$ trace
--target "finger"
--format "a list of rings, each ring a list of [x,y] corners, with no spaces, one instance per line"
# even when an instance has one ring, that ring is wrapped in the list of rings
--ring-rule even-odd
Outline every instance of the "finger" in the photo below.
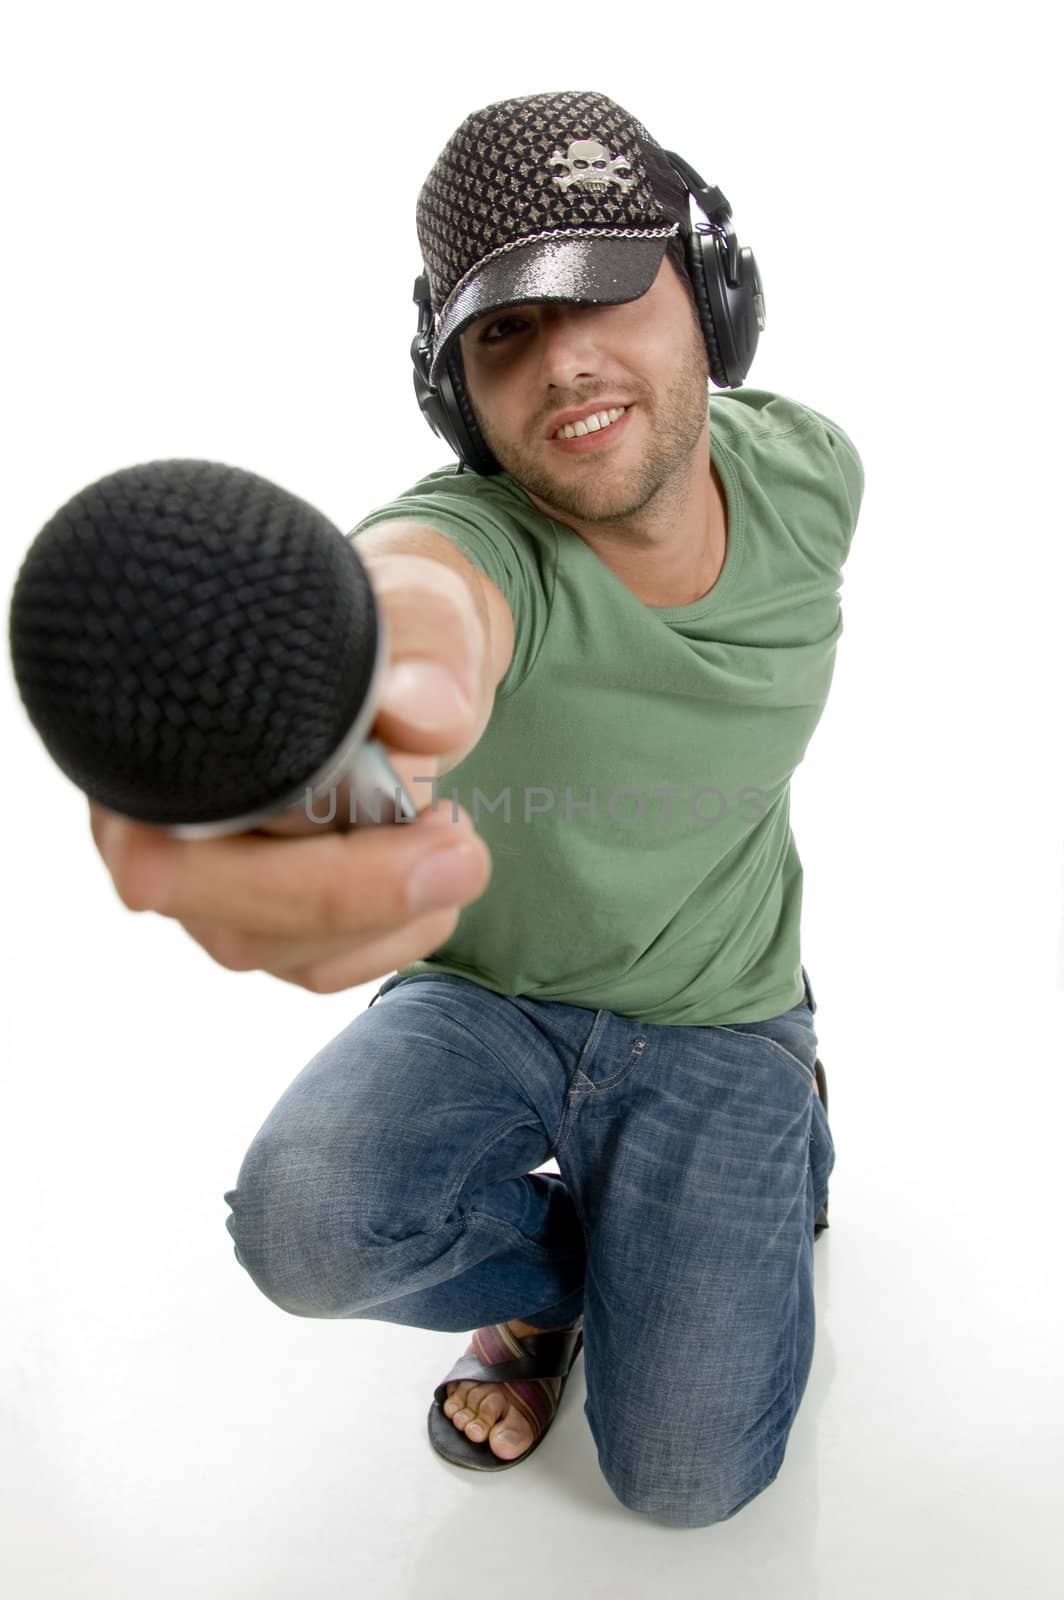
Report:
[[[418,555],[391,553],[375,556],[371,551],[365,556],[375,595],[387,625],[389,665],[373,726],[383,741],[417,753],[457,749],[473,736],[479,704],[483,696],[488,635],[467,582],[443,562]]]
[[[119,817],[106,818],[97,841],[121,899],[131,910],[152,910],[180,921],[198,921],[291,940],[349,938],[360,942],[386,936],[429,908],[412,902],[410,895],[415,870],[435,851],[463,851],[475,882],[490,871],[490,853],[475,833],[466,811],[447,805],[420,814],[414,823],[359,827],[345,834],[324,831],[316,836],[284,838],[244,834],[215,839],[185,840]]]
[[[182,919],[180,925],[216,963],[234,972],[263,971],[279,977],[297,974],[343,959],[354,962],[356,956],[371,967],[375,960],[387,961],[395,950],[401,956],[408,947],[416,953],[405,958],[413,960],[442,943],[453,930],[463,905],[479,897],[480,888],[452,905],[409,920],[402,929],[375,941],[354,944],[350,935],[299,940],[266,936],[193,919]]]
[[[448,752],[461,748],[472,735],[477,720],[474,702],[451,673],[439,663],[425,659],[408,658],[394,664],[387,672],[371,732],[385,744],[416,752]]]

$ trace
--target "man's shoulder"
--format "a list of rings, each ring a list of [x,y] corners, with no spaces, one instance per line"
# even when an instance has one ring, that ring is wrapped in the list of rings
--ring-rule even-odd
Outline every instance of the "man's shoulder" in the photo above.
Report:
[[[820,433],[828,430],[843,434],[840,425],[806,403],[778,392],[744,386],[738,389],[710,395],[711,423],[725,427],[739,436],[745,434],[755,438],[781,438],[792,433],[811,430]]]
[[[506,473],[481,475],[470,470],[460,471],[456,462],[431,471],[397,493],[394,498],[367,514],[358,525],[356,532],[383,516],[394,516],[399,508],[409,507],[411,513],[424,512],[433,506],[472,516],[480,509],[492,519],[515,519],[523,523],[545,520],[518,484]]]
[[[506,473],[479,475],[471,471],[458,472],[456,463],[427,473],[396,496],[367,512],[347,536],[352,539],[374,526],[398,520],[422,524],[446,536],[498,586],[514,610],[523,591],[550,589],[550,574],[557,560],[557,540],[552,522],[541,513],[521,487]]]
[[[755,466],[792,457],[794,470],[829,469],[842,477],[854,514],[864,494],[864,471],[861,458],[849,434],[837,421],[811,406],[779,392],[744,387],[740,389],[710,396],[711,435]]]

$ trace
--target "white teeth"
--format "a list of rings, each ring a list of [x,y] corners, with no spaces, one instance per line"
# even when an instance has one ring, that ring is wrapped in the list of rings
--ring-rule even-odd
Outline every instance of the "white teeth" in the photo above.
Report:
[[[626,407],[618,407],[592,415],[573,424],[567,424],[556,431],[555,438],[571,438],[584,436],[588,433],[604,429],[624,415]]]

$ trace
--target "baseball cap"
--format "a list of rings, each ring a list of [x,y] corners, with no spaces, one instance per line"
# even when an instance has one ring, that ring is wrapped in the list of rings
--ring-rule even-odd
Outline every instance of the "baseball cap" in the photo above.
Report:
[[[687,188],[661,147],[629,112],[602,94],[591,91],[561,91],[503,100],[469,115],[449,139],[419,193],[416,215],[418,237],[428,277],[434,321],[430,380],[434,385],[459,333],[473,320],[509,305],[542,301],[617,304],[638,298],[652,286],[671,236],[691,226]]]

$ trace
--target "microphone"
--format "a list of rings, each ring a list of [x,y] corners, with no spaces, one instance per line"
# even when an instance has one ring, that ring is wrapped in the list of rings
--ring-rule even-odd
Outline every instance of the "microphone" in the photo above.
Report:
[[[313,506],[254,473],[206,460],[165,460],[122,469],[86,487],[57,511],[30,546],[15,581],[10,610],[10,647],[17,686],[30,720],[56,764],[90,799],[125,816],[191,839],[241,832],[302,808],[315,821],[322,796],[330,796],[336,828],[414,819],[417,809],[377,740],[368,740],[388,658],[387,625],[355,547]]]

